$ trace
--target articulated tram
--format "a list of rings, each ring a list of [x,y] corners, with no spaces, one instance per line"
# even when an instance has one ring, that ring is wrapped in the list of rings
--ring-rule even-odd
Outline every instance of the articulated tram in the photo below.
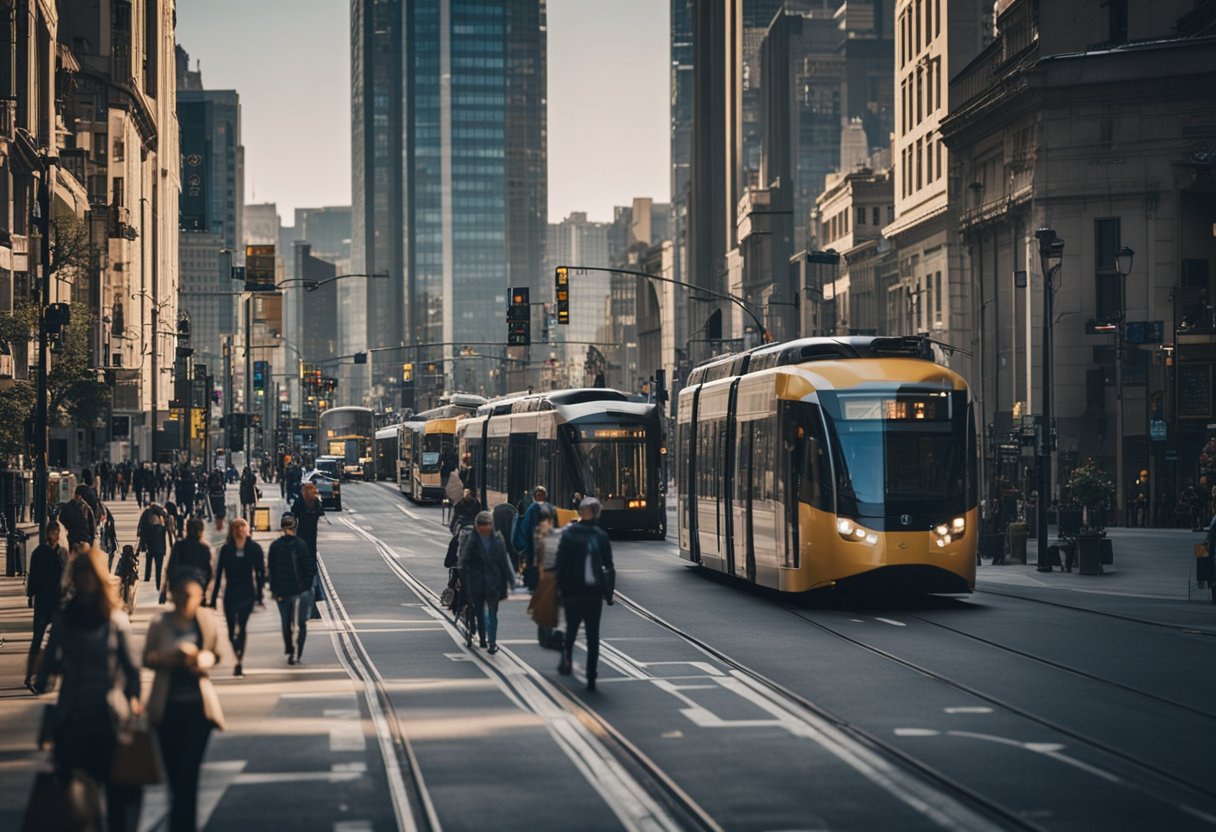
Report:
[[[383,481],[396,481],[399,456],[399,435],[401,424],[395,424],[378,429],[374,437],[375,479]]]
[[[969,389],[960,375],[933,361],[932,344],[923,338],[851,337],[806,339],[760,347],[695,367],[680,395],[677,421],[679,550],[682,558],[759,585],[794,592],[841,585],[895,591],[961,593],[974,589],[979,528],[976,435]]]
[[[580,389],[532,394],[492,401],[479,408],[477,415],[461,421],[456,430],[462,459],[467,453],[472,461],[473,483],[487,508],[506,501],[517,503],[537,485],[545,485],[563,525],[576,517],[571,500],[576,493],[599,498],[602,508],[600,523],[607,531],[642,533],[662,538],[666,532],[665,484],[661,479],[663,443],[659,409],[655,404],[632,401],[622,392],[604,389]]]
[[[444,457],[448,457],[448,468],[453,471],[457,468],[455,437],[458,418],[432,418],[425,421],[413,421],[403,424],[400,434],[400,464],[398,480],[399,490],[414,502],[441,502],[445,496],[441,475]]]

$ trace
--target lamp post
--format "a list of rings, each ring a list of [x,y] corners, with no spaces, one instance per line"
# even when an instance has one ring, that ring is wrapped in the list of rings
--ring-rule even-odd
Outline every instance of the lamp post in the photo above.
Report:
[[[37,391],[35,413],[35,444],[36,460],[34,490],[34,515],[39,528],[40,541],[44,543],[48,508],[49,423],[48,358],[48,310],[51,300],[51,275],[52,269],[50,239],[54,176],[54,168],[58,163],[58,156],[42,156],[42,178],[33,205],[37,212],[31,225],[40,229],[40,271]]]
[[[1044,290],[1044,307],[1042,329],[1042,421],[1038,446],[1040,483],[1039,487],[1037,529],[1037,572],[1051,571],[1052,567],[1047,558],[1047,539],[1048,511],[1052,489],[1051,467],[1053,444],[1052,377],[1053,351],[1053,314],[1054,279],[1062,264],[1064,241],[1056,236],[1055,229],[1044,227],[1036,230],[1035,235],[1038,240]]]
[[[1128,525],[1126,513],[1124,471],[1124,423],[1123,370],[1126,339],[1126,279],[1132,270],[1134,251],[1125,245],[1115,256],[1116,268],[1120,276],[1120,302],[1118,324],[1116,331],[1116,456],[1116,511],[1123,524]]]

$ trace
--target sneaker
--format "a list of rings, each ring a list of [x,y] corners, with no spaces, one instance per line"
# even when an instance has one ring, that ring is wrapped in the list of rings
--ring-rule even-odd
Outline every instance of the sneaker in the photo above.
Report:
[[[480,638],[482,639],[479,639],[479,647],[483,649],[487,648],[487,642],[484,638]]]
[[[288,654],[287,661],[288,665],[296,665],[296,657],[292,654]]]
[[[496,643],[490,643],[488,651],[491,655],[497,653],[499,649]]]
[[[243,668],[241,663],[237,663],[234,668],[234,677],[243,677]]]
[[[571,675],[572,671],[571,663],[563,659],[559,664],[556,671],[561,675],[567,676]]]

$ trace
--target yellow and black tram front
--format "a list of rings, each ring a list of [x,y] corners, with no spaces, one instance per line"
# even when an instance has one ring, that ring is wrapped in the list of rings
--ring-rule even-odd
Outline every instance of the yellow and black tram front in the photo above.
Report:
[[[681,556],[748,581],[789,592],[837,586],[900,592],[967,592],[974,588],[978,527],[975,428],[969,392],[962,378],[946,367],[898,352],[899,339],[885,349],[870,349],[870,339],[809,339],[795,350],[781,344],[694,375],[680,398],[677,477]],[[817,342],[826,340],[841,353],[823,355]],[[815,360],[799,361],[800,349]]]

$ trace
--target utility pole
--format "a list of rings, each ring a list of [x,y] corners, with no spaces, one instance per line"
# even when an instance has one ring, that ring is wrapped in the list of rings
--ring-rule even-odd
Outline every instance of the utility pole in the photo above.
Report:
[[[1042,327],[1042,392],[1043,408],[1038,450],[1040,479],[1037,506],[1037,572],[1051,571],[1052,567],[1047,558],[1047,539],[1048,511],[1051,499],[1052,483],[1053,419],[1052,404],[1053,322],[1054,277],[1062,264],[1064,241],[1057,237],[1053,228],[1044,227],[1036,230],[1035,235],[1039,242],[1041,264],[1044,286],[1044,307]]]
[[[40,542],[45,542],[45,532],[48,510],[48,473],[49,457],[48,412],[48,343],[47,314],[51,299],[51,275],[52,271],[50,237],[53,194],[53,171],[58,162],[58,157],[47,155],[43,157],[42,177],[35,204],[38,213],[34,223],[39,229],[41,236],[40,256],[41,268],[41,282],[38,307],[39,315],[37,393],[35,413],[35,448],[36,454],[34,515],[39,528]]]

